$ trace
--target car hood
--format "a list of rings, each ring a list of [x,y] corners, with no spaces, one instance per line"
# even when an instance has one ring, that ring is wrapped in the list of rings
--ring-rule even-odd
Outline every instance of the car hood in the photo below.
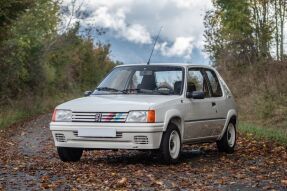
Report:
[[[171,95],[136,95],[128,94],[126,95],[118,94],[116,95],[94,95],[87,97],[80,98],[69,101],[58,106],[56,109],[68,109],[73,111],[92,112],[127,112],[133,110],[146,110],[150,109],[155,106],[159,105],[172,100],[178,99],[181,96]]]

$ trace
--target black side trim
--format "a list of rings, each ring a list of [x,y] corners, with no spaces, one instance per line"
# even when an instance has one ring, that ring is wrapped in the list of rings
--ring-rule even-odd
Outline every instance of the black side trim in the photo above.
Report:
[[[205,119],[193,120],[187,120],[183,122],[200,122],[205,121],[218,120],[224,120],[227,118],[207,118],[209,119]]]

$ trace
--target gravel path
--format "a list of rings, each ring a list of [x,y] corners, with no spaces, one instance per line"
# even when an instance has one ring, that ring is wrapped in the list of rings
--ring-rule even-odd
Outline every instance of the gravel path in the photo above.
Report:
[[[287,148],[273,143],[261,141],[253,140],[251,135],[240,135],[235,153],[231,155],[220,153],[216,149],[215,144],[184,147],[183,156],[179,164],[168,166],[160,164],[159,158],[147,152],[131,151],[96,151],[84,152],[81,162],[73,163],[64,163],[59,160],[53,143],[52,136],[49,130],[50,115],[42,115],[28,122],[5,129],[0,131],[0,190],[37,190],[41,189],[56,190],[273,190],[287,190]]]

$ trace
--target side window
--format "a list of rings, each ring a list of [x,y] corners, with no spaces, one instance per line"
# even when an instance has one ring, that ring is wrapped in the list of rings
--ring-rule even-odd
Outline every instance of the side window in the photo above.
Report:
[[[208,84],[205,77],[204,76],[204,72],[202,70],[198,69],[189,69],[188,74],[187,87],[187,91],[190,92],[196,91],[200,91],[204,92],[205,96],[206,97],[210,97],[210,94],[208,88]]]
[[[182,85],[182,71],[180,70],[176,71],[157,71],[155,72],[155,76],[156,86],[159,87],[167,87],[172,90],[175,92],[173,93],[178,95],[181,94]]]
[[[212,97],[221,97],[223,95],[222,92],[219,82],[219,81],[214,71],[210,70],[206,70],[206,73],[211,86],[211,89]]]

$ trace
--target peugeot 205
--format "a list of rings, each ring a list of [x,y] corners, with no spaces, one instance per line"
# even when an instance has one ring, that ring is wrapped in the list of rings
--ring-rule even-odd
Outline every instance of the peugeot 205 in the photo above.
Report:
[[[236,143],[236,127],[238,122],[236,106],[232,93],[218,72],[210,66],[185,64],[160,64],[142,65],[124,65],[116,66],[103,80],[94,91],[85,91],[85,97],[69,101],[60,105],[55,108],[50,126],[60,159],[64,161],[79,161],[84,150],[103,149],[123,149],[156,150],[161,154],[163,162],[171,163],[178,162],[183,144],[209,143],[216,142],[219,150],[228,153],[233,153]]]

